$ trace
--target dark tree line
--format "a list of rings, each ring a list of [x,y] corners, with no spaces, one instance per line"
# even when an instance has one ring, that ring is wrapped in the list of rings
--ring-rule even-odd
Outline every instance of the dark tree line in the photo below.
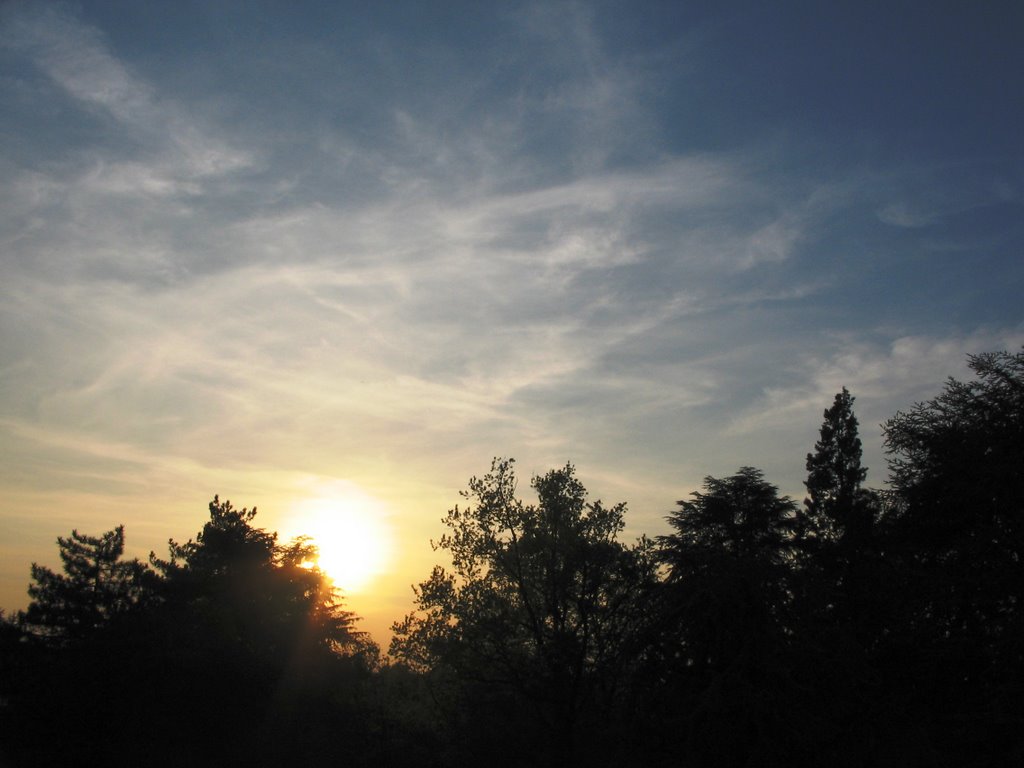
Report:
[[[356,626],[356,616],[343,609],[322,573],[303,565],[314,553],[305,540],[279,545],[276,536],[252,525],[257,510],[239,509],[216,498],[209,505],[210,518],[196,538],[184,544],[170,541],[168,560],[151,555],[149,563],[123,560],[124,527],[93,538],[76,532],[58,540],[64,573],[32,565],[31,606],[6,629],[20,638],[5,640],[3,669],[11,695],[3,715],[3,746],[12,765],[273,765],[291,761],[297,756],[329,763],[351,752],[369,751],[370,731],[359,724],[368,681],[379,660],[376,647]]]
[[[389,656],[383,660],[319,571],[304,566],[311,553],[306,540],[284,544],[254,524],[255,512],[213,499],[209,520],[194,540],[170,544],[168,559],[124,560],[124,529],[58,539],[64,573],[33,565],[29,610],[0,624],[0,750],[12,765],[59,764],[537,766],[998,766],[1024,764],[1024,620],[1024,352],[971,356],[972,381],[949,380],[940,394],[883,424],[891,471],[886,491],[867,489],[853,396],[844,388],[825,412],[818,439],[807,458],[804,504],[784,496],[754,467],[711,478],[667,515],[668,534],[623,543],[625,505],[590,501],[571,464],[531,479],[534,503],[521,499],[512,460],[497,460],[444,518],[445,534],[433,545],[448,559],[415,588],[415,611],[396,623]]]

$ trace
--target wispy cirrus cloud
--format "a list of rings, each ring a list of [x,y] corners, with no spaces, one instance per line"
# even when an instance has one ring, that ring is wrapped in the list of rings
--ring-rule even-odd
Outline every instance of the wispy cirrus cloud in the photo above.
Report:
[[[855,397],[867,462],[873,469],[871,483],[881,484],[886,477],[881,424],[900,410],[908,410],[917,402],[926,401],[938,394],[948,377],[969,379],[968,356],[982,351],[1019,349],[1024,347],[1024,325],[1013,328],[978,328],[970,332],[945,335],[912,335],[889,338],[884,333],[872,338],[844,335],[833,338],[830,345],[802,353],[787,364],[789,382],[784,385],[768,387],[731,418],[727,432],[738,437],[758,438],[802,423],[806,435],[815,435],[823,411],[831,402],[834,394],[846,386]]]
[[[890,192],[889,197],[877,210],[878,219],[888,225],[910,229],[923,229],[942,220],[963,214],[1000,206],[1019,206],[1024,198],[1024,181],[1013,164],[1003,167],[987,162],[942,165],[909,171],[896,181],[897,189]]]
[[[845,132],[847,115],[821,96],[817,81],[781,87],[755,52],[777,15],[710,17],[687,6],[544,4],[433,9],[398,25],[392,12],[325,4],[315,24],[267,5],[266,17],[223,9],[147,29],[171,10],[149,5],[128,39],[107,7],[15,2],[1,9],[0,244],[0,454],[4,489],[31,506],[88,492],[99,520],[105,496],[139,500],[154,492],[179,499],[189,481],[215,492],[219,481],[280,503],[310,478],[350,480],[401,499],[409,538],[427,542],[445,498],[495,454],[518,456],[526,473],[574,460],[596,493],[632,502],[637,530],[656,531],[666,506],[711,475],[753,463],[794,494],[824,408],[843,384],[854,392],[876,483],[882,467],[876,424],[963,370],[964,353],[1020,344],[1020,159],[937,158],[904,150],[873,151],[899,133],[885,120]],[[789,41],[794,58],[817,62],[825,54],[803,39]]]
[[[109,191],[125,192],[134,191],[163,194],[179,190],[176,181],[220,174],[247,166],[253,161],[246,152],[231,147],[229,143],[211,133],[182,105],[160,97],[154,88],[111,53],[101,32],[83,23],[58,4],[11,8],[0,41],[24,54],[61,89],[86,106],[110,117],[130,131],[134,139],[151,142],[161,154],[160,178],[155,180],[156,169],[116,162],[112,168],[97,167],[91,170],[90,177]]]

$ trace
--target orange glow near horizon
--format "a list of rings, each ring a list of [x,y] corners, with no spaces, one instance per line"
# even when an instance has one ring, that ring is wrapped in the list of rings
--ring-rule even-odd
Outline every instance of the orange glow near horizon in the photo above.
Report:
[[[319,551],[318,565],[347,596],[368,591],[375,579],[388,569],[392,556],[393,544],[390,530],[385,521],[385,509],[383,504],[354,485],[337,483],[315,489],[317,494],[296,502],[290,507],[282,534],[285,540],[302,535],[309,536]]]

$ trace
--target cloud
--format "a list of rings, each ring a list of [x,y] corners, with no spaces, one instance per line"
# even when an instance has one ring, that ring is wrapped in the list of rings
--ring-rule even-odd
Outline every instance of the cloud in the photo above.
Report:
[[[876,212],[878,219],[891,226],[910,229],[922,229],[943,220],[963,214],[997,206],[1020,205],[1022,198],[1020,191],[1020,179],[1013,179],[1012,168],[1004,168],[986,163],[939,165],[906,173],[896,183],[898,190],[890,194],[896,197],[881,205]]]
[[[767,388],[732,420],[729,430],[734,435],[746,435],[785,425],[795,419],[810,421],[831,402],[833,396],[845,386],[856,396],[862,421],[870,432],[875,433],[874,425],[919,402],[937,396],[948,376],[969,379],[968,355],[986,351],[1019,349],[1024,343],[1024,327],[1014,329],[981,329],[947,336],[919,335],[869,339],[861,335],[836,337],[828,347],[802,355],[787,366],[793,384]]]
[[[25,222],[15,243],[28,260],[52,254],[54,267],[30,269],[6,288],[27,328],[19,348],[31,364],[14,372],[22,410],[52,425],[207,463],[311,464],[355,460],[358,449],[373,445],[522,444],[576,453],[582,443],[606,457],[620,435],[649,429],[652,446],[669,447],[672,431],[691,419],[732,423],[732,434],[745,434],[798,408],[768,382],[763,414],[722,417],[718,412],[748,385],[751,366],[770,366],[796,344],[783,339],[774,310],[812,298],[829,284],[819,276],[794,276],[787,265],[816,241],[828,219],[850,202],[829,183],[780,174],[748,151],[678,155],[620,167],[605,162],[625,106],[636,105],[637,82],[606,59],[587,14],[577,8],[558,22],[572,31],[564,48],[544,46],[552,58],[537,65],[564,75],[542,100],[519,104],[531,114],[559,115],[591,159],[555,174],[533,172],[544,156],[501,144],[509,136],[484,117],[460,126],[454,142],[433,114],[412,108],[394,110],[394,138],[405,151],[391,153],[340,130],[319,130],[311,147],[338,159],[331,168],[284,175],[272,157],[284,148],[267,138],[263,205],[238,205],[231,187],[212,184],[213,178],[253,162],[115,58],[99,34],[64,14],[49,30],[29,24],[22,49],[66,92],[149,142],[151,153],[142,159],[92,149],[89,164],[64,178],[36,171],[17,178],[12,196]],[[572,120],[579,109],[587,121],[604,114],[612,128],[587,132]],[[261,434],[266,440],[225,447],[217,436]],[[795,400],[808,406],[823,393],[816,386]],[[733,350],[714,349],[739,334],[748,340]]]
[[[485,470],[492,455],[515,455],[524,477],[573,460],[593,495],[630,502],[633,531],[661,532],[666,510],[702,481],[753,463],[786,492],[798,494],[823,411],[843,384],[854,393],[873,484],[885,467],[877,425],[901,408],[937,394],[946,375],[965,375],[964,354],[1019,345],[1019,162],[964,154],[939,163],[926,152],[893,153],[888,114],[851,128],[830,99],[793,110],[802,83],[780,86],[733,42],[765,40],[746,18],[563,3],[430,11],[430,24],[395,23],[392,15],[323,8],[338,24],[224,10],[191,16],[153,5],[137,28],[112,8],[14,2],[0,9],[0,96],[5,106],[0,141],[0,465],[7,510],[43,524],[98,529],[116,512],[162,541],[194,531],[195,517],[179,524],[172,510],[199,512],[213,492],[283,510],[308,482],[351,482],[396,505],[405,547],[421,546],[426,571],[437,518],[469,474]],[[874,157],[901,157],[882,169],[865,162],[865,145]],[[402,596],[414,573],[395,574]]]
[[[139,192],[146,194],[195,193],[195,180],[232,172],[249,166],[254,162],[249,153],[216,136],[185,106],[160,97],[152,86],[136,74],[110,51],[103,35],[99,30],[83,23],[62,5],[17,5],[6,13],[6,25],[0,43],[27,57],[55,84],[84,107],[112,119],[130,133],[133,143],[143,142],[150,147],[151,155],[146,166],[130,162],[104,160],[87,171],[83,181],[88,189],[124,194]]]

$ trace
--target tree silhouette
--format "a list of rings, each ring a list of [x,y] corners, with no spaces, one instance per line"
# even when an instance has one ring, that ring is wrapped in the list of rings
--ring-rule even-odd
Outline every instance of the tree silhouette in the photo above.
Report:
[[[671,568],[670,579],[677,579],[693,569],[705,566],[723,556],[738,562],[752,562],[772,566],[785,565],[792,550],[792,532],[795,526],[795,505],[789,497],[779,497],[777,488],[764,480],[763,473],[754,467],[741,467],[737,474],[727,478],[705,477],[704,492],[694,492],[692,501],[679,500],[678,509],[666,518],[675,533],[657,538],[661,553]]]
[[[891,545],[908,576],[907,591],[911,601],[895,639],[916,650],[910,670],[915,682],[904,690],[908,705],[931,713],[927,726],[936,752],[954,754],[958,760],[976,760],[979,754],[1001,756],[990,764],[1007,764],[1024,756],[1024,720],[1017,705],[1024,687],[1024,570],[1021,565],[1024,554],[1024,353],[995,352],[968,357],[976,379],[964,382],[949,378],[941,395],[897,414],[883,425],[890,458],[891,482],[899,503],[892,525]]]
[[[122,695],[135,686],[127,684],[129,670],[122,665],[133,627],[156,604],[157,576],[138,560],[123,560],[125,537],[123,525],[96,537],[73,531],[70,536],[57,538],[64,573],[32,564],[31,604],[19,618],[19,628],[27,633],[11,651],[12,665],[16,671],[10,726],[16,736],[11,745],[26,765],[56,765],[67,761],[66,744],[74,743],[76,758],[85,763],[101,759],[104,747],[120,724],[123,708],[138,705]]]
[[[653,716],[668,743],[694,765],[770,764],[798,753],[799,731],[793,719],[801,696],[793,679],[794,661],[790,652],[790,598],[796,504],[764,479],[760,470],[745,466],[730,478],[705,477],[703,491],[693,492],[691,500],[682,500],[667,519],[674,532],[657,538],[658,554],[668,569],[661,607],[664,617],[659,653],[653,658],[661,687],[655,687]]]
[[[819,543],[834,542],[845,537],[859,541],[867,538],[875,506],[871,495],[860,488],[868,469],[861,466],[862,447],[858,432],[858,422],[853,411],[854,398],[844,386],[836,396],[833,405],[824,412],[824,419],[814,453],[807,454],[806,467],[808,475],[805,485],[808,491],[802,523],[804,537]]]
[[[1003,352],[969,356],[970,366],[978,380],[965,382],[949,379],[943,392],[933,400],[915,405],[910,411],[898,413],[884,425],[886,447],[890,455],[891,483],[906,505],[901,517],[904,526],[912,526],[920,544],[942,558],[970,558],[972,547],[983,547],[986,555],[1018,560],[1023,549],[1021,517],[1024,497],[1024,351],[1013,355]],[[976,536],[964,536],[969,529],[977,532]]]
[[[806,465],[808,476],[805,485],[809,494],[798,517],[797,540],[803,555],[800,593],[803,600],[802,610],[817,617],[830,632],[837,629],[852,633],[856,642],[865,645],[880,631],[878,609],[881,605],[878,595],[892,575],[881,561],[875,527],[876,518],[880,515],[881,499],[878,493],[861,487],[868,470],[861,465],[862,448],[853,407],[854,398],[845,387],[835,397],[832,407],[826,410],[814,452],[807,455]]]
[[[861,465],[862,448],[853,407],[854,398],[844,386],[825,413],[814,452],[806,455],[808,496],[797,518],[798,567],[794,580],[793,631],[792,644],[800,656],[810,687],[816,694],[818,726],[815,730],[817,759],[830,765],[856,765],[876,763],[882,757],[871,751],[893,713],[877,696],[880,671],[879,645],[891,638],[895,617],[901,613],[903,577],[886,557],[884,535],[875,522],[881,515],[881,495],[860,486],[868,470]]]
[[[515,736],[489,757],[500,762],[511,761],[518,748],[528,747],[536,761],[567,764],[593,744],[579,735],[599,712],[606,712],[630,664],[632,645],[642,619],[639,597],[653,578],[653,565],[646,546],[627,547],[616,540],[623,527],[624,504],[611,507],[586,501],[586,492],[570,464],[532,480],[539,502],[529,506],[517,498],[512,460],[495,460],[487,476],[470,479],[466,508],[454,507],[443,520],[448,530],[435,547],[451,554],[452,572],[440,566],[415,591],[417,611],[395,625],[392,653],[404,662],[454,679],[463,704],[476,707],[462,712],[482,713],[481,702],[513,719],[500,723],[488,720],[490,727],[513,727]],[[535,731],[531,742],[527,726],[532,721]],[[494,748],[494,730],[487,734]]]
[[[152,554],[151,561],[164,578],[163,598],[175,608],[188,607],[217,624],[225,640],[271,656],[298,641],[331,652],[374,652],[368,637],[355,629],[355,614],[343,609],[338,594],[320,569],[307,565],[315,560],[316,548],[303,537],[287,545],[279,545],[275,535],[252,524],[257,509],[237,509],[217,497],[209,504],[210,518],[194,541],[169,543],[170,559],[164,561]]]
[[[162,687],[170,707],[162,714],[207,737],[219,755],[266,763],[311,751],[337,756],[340,745],[331,748],[321,727],[313,727],[323,711],[345,712],[351,725],[356,690],[378,657],[375,644],[355,627],[356,616],[343,608],[337,593],[320,570],[308,566],[316,551],[305,539],[279,546],[275,535],[253,525],[256,509],[238,508],[216,497],[209,505],[209,519],[195,539],[182,544],[170,541],[168,561],[151,556],[151,562],[163,577],[161,606],[150,615],[149,650],[142,662],[160,667],[149,671]],[[204,753],[194,759],[212,760],[214,754]]]
[[[59,542],[67,576],[34,567],[33,603],[25,619],[43,642],[18,644],[10,676],[16,689],[12,747],[25,765],[66,764],[73,745],[75,760],[83,764],[128,765],[278,765],[291,761],[325,764],[369,756],[370,732],[364,713],[365,687],[377,662],[377,648],[356,626],[356,617],[342,607],[338,594],[320,570],[309,567],[316,549],[304,538],[280,546],[275,535],[254,526],[255,509],[237,509],[215,497],[209,506],[210,517],[197,537],[182,544],[171,541],[167,561],[151,555],[152,571],[137,561],[122,562],[123,528],[93,538],[75,533]]]
[[[252,525],[257,509],[235,509],[230,502],[215,498],[209,505],[210,518],[196,538],[183,544],[169,542],[170,559],[163,560],[151,555],[151,562],[164,579],[162,594],[171,611],[187,611],[191,620],[199,622],[208,639],[216,638],[268,658],[291,652],[295,643],[302,644],[307,654],[315,649],[332,652],[372,652],[372,646],[365,634],[355,630],[355,615],[343,609],[336,591],[318,568],[307,566],[315,560],[315,547],[302,538],[283,546],[277,543],[276,535]]]
[[[488,474],[469,481],[465,504],[448,511],[438,548],[452,559],[414,588],[416,610],[394,625],[393,663],[386,664],[315,562],[315,547],[304,537],[285,544],[255,524],[256,512],[213,497],[203,529],[184,544],[170,540],[167,560],[151,554],[150,565],[124,558],[124,529],[58,538],[62,572],[32,564],[31,605],[12,622],[0,613],[0,760],[17,765],[237,765],[326,764],[553,766],[939,765],[992,766],[1024,762],[1024,614],[1024,351],[971,356],[972,381],[949,380],[938,397],[897,414],[884,425],[891,491],[867,491],[852,397],[845,387],[825,413],[817,444],[806,460],[808,493],[802,510],[751,466],[725,478],[710,477],[667,517],[671,533],[630,546],[620,542],[626,506],[590,502],[571,464],[532,479],[536,504],[519,499],[513,461],[495,459]]]
[[[33,563],[31,567],[32,581],[27,591],[32,600],[23,618],[24,623],[36,634],[58,644],[76,641],[106,626],[117,617],[136,609],[151,599],[153,587],[152,573],[138,560],[122,560],[125,542],[123,525],[98,536],[89,536],[74,530],[68,538],[57,538],[64,573],[57,573],[46,567]]]

